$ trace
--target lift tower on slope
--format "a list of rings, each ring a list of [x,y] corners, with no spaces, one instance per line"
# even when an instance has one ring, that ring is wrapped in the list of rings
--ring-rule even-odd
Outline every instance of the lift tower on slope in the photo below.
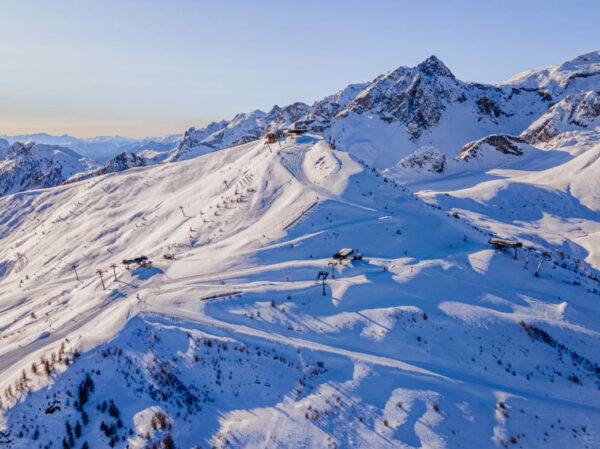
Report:
[[[329,274],[328,271],[319,271],[317,278],[317,281],[322,280],[323,294],[323,296],[326,296],[326,291],[325,282]]]

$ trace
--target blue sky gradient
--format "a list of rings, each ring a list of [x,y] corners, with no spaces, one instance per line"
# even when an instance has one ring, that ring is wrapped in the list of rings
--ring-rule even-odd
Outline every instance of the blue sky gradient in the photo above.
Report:
[[[497,83],[522,70],[563,62],[580,54],[600,49],[600,2],[596,1],[378,1],[331,0],[292,2],[259,1],[59,0],[54,1],[6,0],[0,3],[0,135],[42,131],[58,134],[67,133],[85,137],[99,134],[141,136],[183,132],[189,126],[199,126],[245,111],[302,101],[310,103],[336,91],[350,83],[367,81],[388,70],[401,65],[413,66],[434,53],[462,80]]]

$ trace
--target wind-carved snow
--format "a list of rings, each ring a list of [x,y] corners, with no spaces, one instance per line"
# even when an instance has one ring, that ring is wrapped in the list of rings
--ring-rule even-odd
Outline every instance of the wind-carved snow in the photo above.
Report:
[[[470,254],[468,257],[469,263],[472,269],[476,272],[480,274],[485,275],[489,268],[491,262],[494,255],[495,251],[491,250],[483,250],[478,252]]]

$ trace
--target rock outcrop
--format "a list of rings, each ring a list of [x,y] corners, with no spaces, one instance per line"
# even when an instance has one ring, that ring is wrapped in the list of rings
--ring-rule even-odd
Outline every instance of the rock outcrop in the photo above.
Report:
[[[596,91],[590,91],[577,94],[568,95],[562,100],[554,105],[544,114],[531,124],[520,136],[531,144],[542,142],[545,143],[562,133],[568,131],[587,128],[595,126],[600,127],[600,93]]]

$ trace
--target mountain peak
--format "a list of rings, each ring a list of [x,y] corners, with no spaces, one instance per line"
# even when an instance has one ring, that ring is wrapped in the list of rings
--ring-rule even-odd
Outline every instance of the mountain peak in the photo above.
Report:
[[[17,157],[17,156],[26,154],[37,144],[32,140],[30,139],[24,143],[20,142],[14,142],[11,147],[8,154],[12,157]]]
[[[438,58],[434,55],[432,55],[415,67],[420,71],[426,75],[431,76],[438,76],[449,77],[454,78],[454,76],[445,64]]]

